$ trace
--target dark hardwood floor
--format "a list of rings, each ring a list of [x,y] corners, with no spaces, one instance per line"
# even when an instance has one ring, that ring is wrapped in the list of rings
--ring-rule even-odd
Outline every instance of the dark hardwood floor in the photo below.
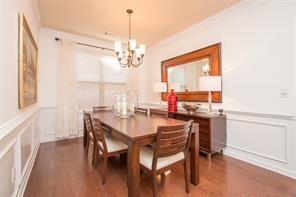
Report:
[[[29,197],[76,197],[81,196],[90,197],[94,196],[107,197],[127,196],[126,172],[126,164],[118,158],[111,158],[109,164],[109,170],[107,182],[104,186],[101,183],[100,172],[91,166],[91,160],[92,150],[87,157],[82,145],[82,138],[55,142],[41,144],[32,172],[30,176],[24,196]],[[244,196],[262,196],[296,196],[296,180],[272,172],[229,157],[218,155],[214,155],[210,164],[205,157],[200,157],[200,185],[196,186],[190,185],[190,194],[186,195],[185,186],[182,166],[176,168],[166,177],[164,182],[159,182],[159,196],[172,196],[176,197],[181,196],[229,196],[233,197]],[[141,196],[152,196],[151,184],[150,177],[143,174],[141,176]]]

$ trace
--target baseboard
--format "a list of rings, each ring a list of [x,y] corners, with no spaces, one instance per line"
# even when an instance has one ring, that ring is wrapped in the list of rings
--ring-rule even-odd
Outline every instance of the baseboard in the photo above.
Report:
[[[30,159],[30,161],[23,178],[20,187],[19,185],[19,190],[17,192],[16,196],[18,197],[22,197],[24,194],[27,184],[28,181],[32,170],[34,165],[37,154],[39,149],[40,143],[37,143],[35,146],[34,150]]]
[[[72,139],[76,138],[83,137],[83,134],[79,134],[78,136],[72,136],[68,138],[56,138],[55,135],[48,137],[45,138],[41,140],[40,144],[41,142],[41,144],[44,143],[58,141],[68,139]]]
[[[291,178],[296,179],[296,172],[291,170],[289,170],[272,165],[265,162],[261,161],[260,160],[249,157],[242,154],[240,154],[230,150],[227,150],[227,147],[225,151],[224,150],[225,155],[229,156],[242,161],[258,166],[269,170],[283,175],[287,176]]]

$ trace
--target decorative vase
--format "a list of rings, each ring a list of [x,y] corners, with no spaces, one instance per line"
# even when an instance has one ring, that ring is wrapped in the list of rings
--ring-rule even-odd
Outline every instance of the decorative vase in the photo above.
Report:
[[[176,93],[175,94],[174,89],[171,89],[171,91],[168,96],[168,112],[175,112],[179,109],[177,108],[178,106],[178,97]]]

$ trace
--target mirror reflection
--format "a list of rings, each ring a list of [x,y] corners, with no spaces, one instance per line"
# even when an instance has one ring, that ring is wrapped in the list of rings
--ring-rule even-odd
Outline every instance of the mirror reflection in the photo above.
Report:
[[[174,89],[176,91],[175,92],[196,91],[198,90],[198,81],[199,77],[204,76],[204,70],[205,68],[209,69],[209,58],[206,58],[195,61],[168,68],[168,90]]]

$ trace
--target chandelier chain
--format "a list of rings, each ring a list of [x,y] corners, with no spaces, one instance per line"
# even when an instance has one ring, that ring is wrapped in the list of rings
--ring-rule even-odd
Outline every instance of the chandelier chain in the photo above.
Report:
[[[129,41],[131,38],[131,13],[129,13]]]

